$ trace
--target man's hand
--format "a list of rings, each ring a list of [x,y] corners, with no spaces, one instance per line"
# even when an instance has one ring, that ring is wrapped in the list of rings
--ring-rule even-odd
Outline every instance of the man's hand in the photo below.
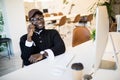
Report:
[[[29,61],[32,63],[34,63],[42,59],[43,59],[43,55],[39,53],[38,54],[34,54],[30,56]]]
[[[31,42],[33,40],[31,38],[35,29],[35,26],[31,24],[28,26],[28,31],[27,40]]]

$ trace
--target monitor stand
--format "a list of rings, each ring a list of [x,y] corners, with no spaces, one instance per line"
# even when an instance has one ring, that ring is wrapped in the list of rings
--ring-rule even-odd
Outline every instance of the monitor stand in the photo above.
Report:
[[[117,56],[119,52],[116,48],[115,42],[120,41],[120,37],[119,39],[118,37],[119,41],[118,39],[117,41],[113,39],[117,36],[120,36],[120,34],[116,32],[113,33],[115,34],[110,33],[109,35],[110,37],[110,41],[112,44],[113,49],[113,53],[112,54],[114,55],[110,55],[114,58],[114,61],[108,60],[101,60],[101,62],[99,68],[100,69],[104,69],[113,70],[117,70],[115,69],[119,68],[118,56]]]
[[[112,70],[116,70],[117,69],[116,62],[114,61],[105,60],[101,60],[101,62],[99,68],[100,69],[105,69]]]

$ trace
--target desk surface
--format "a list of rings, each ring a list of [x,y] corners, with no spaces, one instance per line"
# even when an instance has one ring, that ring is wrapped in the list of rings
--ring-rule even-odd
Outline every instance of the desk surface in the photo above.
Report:
[[[85,50],[84,48],[94,47],[92,43],[92,41],[88,41],[88,42],[82,44],[76,47],[72,48],[71,49],[70,51],[66,51],[66,53],[56,57],[54,61],[53,62],[49,62],[47,59],[40,62],[38,62],[29,66],[28,66],[24,68],[22,68],[18,70],[8,74],[4,76],[0,77],[0,80],[41,80],[39,79],[44,80],[49,80],[47,79],[52,80],[72,80],[71,68],[70,68],[72,63],[77,62],[82,62],[86,70],[84,71],[87,72],[88,72],[89,69],[89,72],[91,68],[92,67],[93,61],[92,59],[88,59],[92,57],[93,56],[85,56],[88,55],[92,55],[93,51],[93,49]],[[77,55],[75,57],[68,67],[57,65],[57,61],[58,62],[63,58],[65,54],[73,54]],[[87,67],[87,66],[91,66],[91,67],[88,68]],[[90,61],[89,63],[87,62]],[[89,54],[88,52],[89,50]],[[84,46],[85,45],[87,46]]]

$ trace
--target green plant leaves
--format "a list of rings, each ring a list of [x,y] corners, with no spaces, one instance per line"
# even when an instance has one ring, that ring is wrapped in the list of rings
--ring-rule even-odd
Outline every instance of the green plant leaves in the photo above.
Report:
[[[95,40],[95,38],[96,30],[94,30],[96,29],[92,30],[91,37],[91,39]]]
[[[3,20],[2,12],[0,10],[0,32],[4,31],[3,30],[4,21]]]

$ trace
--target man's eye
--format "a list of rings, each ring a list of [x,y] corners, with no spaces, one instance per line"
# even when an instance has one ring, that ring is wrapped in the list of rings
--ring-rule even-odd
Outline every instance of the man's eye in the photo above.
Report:
[[[36,19],[35,18],[31,18],[31,21],[35,21]]]
[[[31,21],[43,20],[43,18],[31,18]]]

